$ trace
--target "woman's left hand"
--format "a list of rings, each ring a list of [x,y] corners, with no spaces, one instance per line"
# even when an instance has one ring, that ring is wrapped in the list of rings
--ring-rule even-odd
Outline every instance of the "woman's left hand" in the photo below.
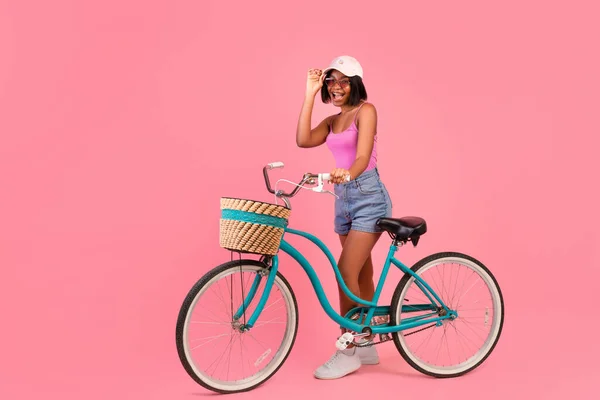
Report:
[[[341,168],[336,168],[331,171],[330,176],[330,182],[337,184],[338,184],[350,181],[352,179],[349,171],[345,169]]]

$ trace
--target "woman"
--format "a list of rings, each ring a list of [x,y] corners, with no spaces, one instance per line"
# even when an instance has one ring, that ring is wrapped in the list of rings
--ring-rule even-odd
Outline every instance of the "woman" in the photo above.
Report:
[[[377,165],[377,115],[375,107],[367,101],[367,93],[362,80],[364,71],[358,61],[350,56],[341,56],[334,59],[326,70],[309,69],[305,97],[297,127],[296,141],[299,147],[310,148],[326,143],[334,158],[336,166],[330,173],[336,195],[334,229],[339,236],[343,248],[338,264],[344,282],[353,294],[370,302],[374,293],[373,270],[371,252],[382,231],[375,223],[379,217],[391,217],[392,204],[388,193],[378,174]],[[315,377],[322,379],[337,379],[359,369],[362,364],[376,364],[380,361],[375,347],[350,347],[343,351],[338,351],[324,364],[315,371]],[[331,103],[340,109],[339,113],[328,117],[311,130],[311,119],[315,96],[320,92],[323,103]],[[338,283],[340,303],[340,314],[344,315],[357,305],[346,296]]]

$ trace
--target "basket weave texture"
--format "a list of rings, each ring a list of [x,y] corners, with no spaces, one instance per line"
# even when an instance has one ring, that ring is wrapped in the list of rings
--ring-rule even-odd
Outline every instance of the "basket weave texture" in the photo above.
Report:
[[[282,206],[258,201],[223,197],[220,201],[221,214],[220,225],[220,246],[227,249],[236,251],[266,255],[275,255],[279,249],[282,237],[290,215],[290,210]]]

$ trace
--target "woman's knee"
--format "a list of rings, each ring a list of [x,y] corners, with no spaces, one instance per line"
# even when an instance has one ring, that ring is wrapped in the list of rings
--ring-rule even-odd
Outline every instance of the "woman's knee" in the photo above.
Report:
[[[359,272],[351,270],[351,269],[340,268],[340,273],[346,285],[351,285],[358,282],[360,274]]]
[[[374,275],[372,270],[368,271],[368,270],[363,269],[359,275],[358,279],[361,284],[364,282],[369,282],[373,280]]]

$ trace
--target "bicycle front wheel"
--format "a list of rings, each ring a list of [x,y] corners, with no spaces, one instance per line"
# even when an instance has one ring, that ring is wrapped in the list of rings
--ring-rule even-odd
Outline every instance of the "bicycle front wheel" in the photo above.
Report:
[[[430,255],[418,262],[410,269],[430,286],[449,309],[457,312],[457,319],[443,319],[440,324],[431,323],[393,333],[394,342],[401,355],[412,367],[425,374],[440,378],[454,377],[462,375],[476,368],[487,358],[494,348],[501,334],[504,318],[504,307],[502,294],[496,280],[489,270],[479,261],[467,255],[453,252],[447,252]],[[431,310],[431,296],[425,293],[412,275],[406,274],[399,283],[392,298],[390,313],[392,325],[400,324],[404,321],[416,321],[420,319],[433,318],[444,315],[445,311],[439,305],[435,312]]]
[[[179,357],[185,369],[194,380],[205,388],[221,393],[231,393],[248,391],[268,380],[281,366],[291,351],[297,332],[298,316],[296,299],[289,284],[280,273],[276,274],[271,291],[260,316],[250,330],[244,330],[243,326],[256,308],[264,290],[269,271],[263,263],[253,260],[231,261],[215,268],[198,281],[185,298],[179,314],[176,330],[176,341]],[[250,300],[245,313],[239,313],[244,303]]]

